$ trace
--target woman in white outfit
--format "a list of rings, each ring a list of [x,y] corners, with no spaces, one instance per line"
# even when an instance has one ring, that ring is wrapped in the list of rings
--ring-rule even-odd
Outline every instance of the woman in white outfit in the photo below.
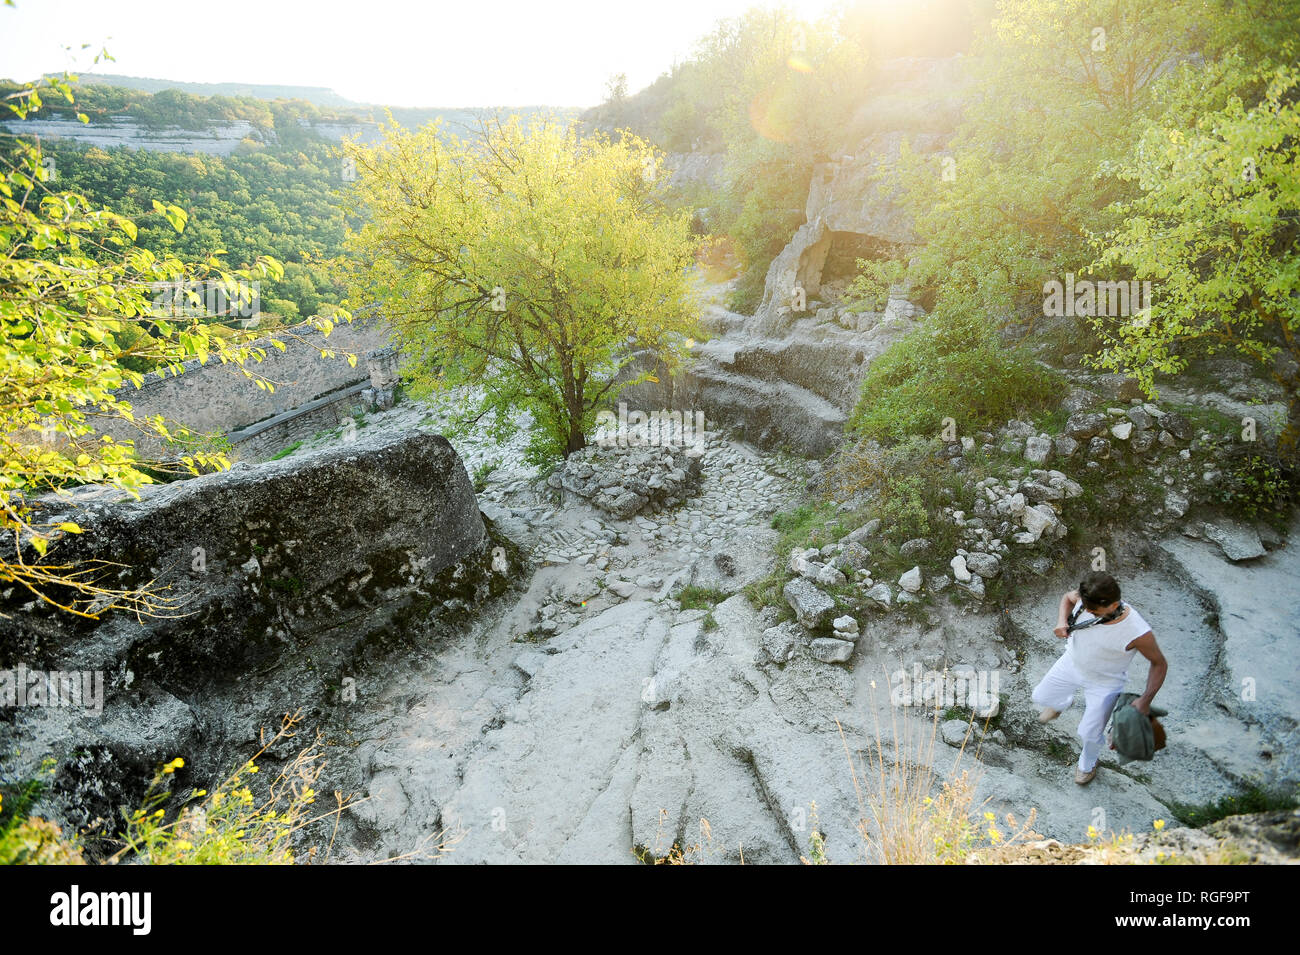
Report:
[[[1082,687],[1086,707],[1077,732],[1083,744],[1074,782],[1084,786],[1096,776],[1107,721],[1118,695],[1123,692],[1131,659],[1139,652],[1151,662],[1145,692],[1131,704],[1145,715],[1167,674],[1168,665],[1150,629],[1137,610],[1121,601],[1119,584],[1107,573],[1094,572],[1085,577],[1078,590],[1063,594],[1055,635],[1067,641],[1067,649],[1035,688],[1031,699],[1042,708],[1038,719],[1046,724],[1073,704],[1074,694]]]

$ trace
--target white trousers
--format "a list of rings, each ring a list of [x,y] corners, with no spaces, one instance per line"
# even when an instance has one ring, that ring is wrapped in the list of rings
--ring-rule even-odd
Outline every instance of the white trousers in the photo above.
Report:
[[[1082,688],[1084,692],[1085,709],[1077,730],[1083,745],[1078,766],[1084,773],[1094,769],[1105,744],[1104,730],[1117,696],[1124,690],[1124,683],[1100,682],[1089,679],[1079,672],[1067,654],[1063,654],[1033,690],[1032,699],[1037,706],[1065,712],[1073,703],[1076,691]]]

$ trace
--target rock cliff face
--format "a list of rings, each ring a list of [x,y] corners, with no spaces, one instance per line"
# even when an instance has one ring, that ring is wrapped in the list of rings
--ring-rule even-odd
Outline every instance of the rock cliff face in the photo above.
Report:
[[[190,130],[177,127],[150,128],[132,121],[130,117],[120,115],[107,124],[83,124],[74,120],[18,120],[0,121],[0,129],[22,137],[63,138],[103,148],[124,146],[158,152],[197,153],[221,156],[230,156],[246,138],[258,143],[276,143],[275,131],[263,131],[247,121],[216,123],[203,130]],[[381,136],[379,124],[365,122],[351,124],[309,123],[308,128],[327,141],[339,141],[354,134],[367,143],[377,141]]]
[[[876,182],[877,173],[889,170],[897,161],[905,134],[896,131],[867,137],[856,154],[815,168],[805,209],[805,221],[768,269],[763,301],[752,327],[765,335],[779,334],[793,319],[778,317],[778,308],[790,305],[794,288],[799,287],[809,301],[821,294],[823,271],[831,254],[839,252],[851,267],[853,259],[903,249],[916,241],[909,218],[895,202],[886,181]],[[912,150],[923,153],[939,151],[947,137],[933,133],[909,137]]]
[[[250,742],[259,726],[277,727],[280,715],[302,707],[319,717],[338,700],[340,688],[376,658],[433,640],[481,598],[505,590],[507,578],[490,564],[514,563],[515,553],[493,547],[460,457],[440,434],[372,434],[320,452],[152,488],[137,502],[86,489],[51,508],[83,526],[85,534],[67,536],[49,550],[53,561],[98,559],[124,565],[119,580],[140,584],[152,579],[180,604],[170,616],[138,619],[114,612],[95,622],[50,612],[9,590],[0,610],[0,669],[101,672],[104,690],[102,714],[81,706],[0,708],[0,746],[34,760],[53,752],[73,768],[64,778],[63,818],[81,825],[125,802],[169,750],[199,753],[196,770],[218,772],[225,767],[226,752]]]
[[[887,173],[898,160],[904,139],[920,154],[941,152],[950,138],[960,95],[959,58],[936,60],[896,60],[882,65],[891,94],[866,100],[854,118],[855,128],[868,130],[853,153],[816,166],[806,203],[804,223],[769,267],[762,304],[753,316],[736,315],[716,307],[707,310],[703,322],[716,337],[695,349],[693,362],[671,381],[662,369],[650,369],[659,382],[634,386],[623,394],[630,406],[703,412],[711,427],[725,426],[756,445],[821,456],[834,447],[859,393],[861,379],[871,361],[914,326],[914,319],[925,314],[896,288],[882,313],[855,313],[836,302],[837,292],[856,272],[856,259],[905,257],[915,239],[909,218],[897,204]],[[716,156],[691,154],[676,158],[675,179],[717,183]]]
[[[790,310],[792,293],[797,286],[809,302],[821,296],[826,271],[834,271],[838,280],[856,273],[855,259],[900,256],[916,241],[909,218],[896,202],[897,190],[890,177],[905,140],[914,154],[929,155],[941,153],[952,136],[964,96],[960,57],[941,59],[907,58],[882,63],[879,88],[890,92],[868,98],[859,108],[852,123],[865,133],[849,155],[837,156],[815,168],[805,208],[805,222],[769,267],[762,304],[747,328],[755,334],[780,337],[800,318],[797,310]]]

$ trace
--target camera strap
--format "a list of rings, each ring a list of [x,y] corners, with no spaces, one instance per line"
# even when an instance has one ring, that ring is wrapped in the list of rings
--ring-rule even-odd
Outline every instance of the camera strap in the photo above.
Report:
[[[1071,613],[1068,619],[1067,633],[1071,633],[1097,625],[1111,622],[1121,616],[1128,607],[1121,601],[1115,610],[1101,617],[1097,617],[1081,624],[1076,622],[1084,609],[1082,600],[1080,600]]]

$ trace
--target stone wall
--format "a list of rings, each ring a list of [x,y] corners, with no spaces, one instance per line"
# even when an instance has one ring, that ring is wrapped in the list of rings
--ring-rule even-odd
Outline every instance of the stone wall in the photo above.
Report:
[[[367,407],[363,395],[368,383],[361,382],[243,429],[230,433],[229,438],[234,450],[228,455],[234,460],[255,462],[269,459],[295,442],[309,438],[322,431],[330,431],[342,425]]]
[[[131,404],[135,417],[158,415],[202,434],[226,434],[271,418],[368,379],[367,355],[388,345],[389,327],[376,319],[359,319],[335,327],[328,337],[314,330],[300,336],[302,341],[286,339],[284,352],[261,341],[266,354],[262,362],[250,361],[248,369],[274,383],[274,391],[260,388],[236,366],[209,359],[205,365],[195,360],[185,363],[182,375],[149,375],[139,389],[128,385],[116,393]],[[160,444],[136,433],[124,422],[115,422],[106,430],[117,439],[134,438],[141,453],[148,457],[161,452]],[[335,358],[321,358],[321,348],[335,352]],[[347,352],[358,356],[355,367],[347,362]]]

